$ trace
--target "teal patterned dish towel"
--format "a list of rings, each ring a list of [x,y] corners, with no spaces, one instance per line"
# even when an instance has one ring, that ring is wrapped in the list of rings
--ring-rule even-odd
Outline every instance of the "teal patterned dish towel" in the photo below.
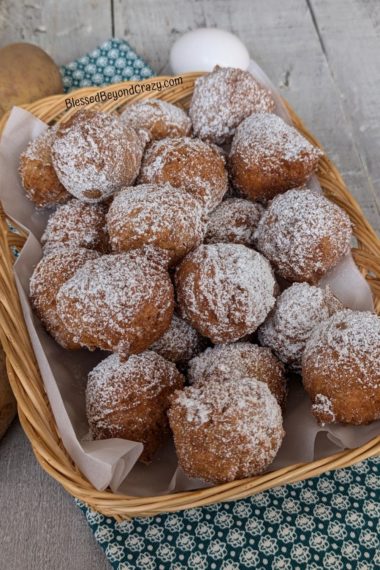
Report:
[[[141,57],[137,55],[126,41],[118,39],[110,39],[91,52],[76,60],[66,65],[60,66],[65,92],[75,89],[88,86],[101,86],[131,80],[140,80],[148,78],[154,75],[153,71]]]
[[[145,518],[137,518],[119,523],[92,510],[82,502],[76,502],[84,513],[96,539],[104,551],[114,570],[236,570],[248,569],[271,570],[374,570],[380,568],[380,458],[374,458],[348,468],[326,473],[319,477],[272,489],[243,500]]]

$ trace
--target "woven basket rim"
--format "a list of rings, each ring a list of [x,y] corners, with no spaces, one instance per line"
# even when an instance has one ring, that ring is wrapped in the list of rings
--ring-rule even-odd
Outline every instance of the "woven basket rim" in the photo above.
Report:
[[[41,466],[71,494],[107,516],[114,516],[119,520],[133,516],[149,515],[191,508],[221,501],[238,499],[280,485],[315,476],[328,470],[344,467],[380,453],[380,434],[359,448],[346,450],[316,461],[294,465],[258,476],[199,490],[147,497],[140,497],[95,490],[74,464],[62,444],[43,386],[23,317],[13,276],[10,246],[21,245],[26,236],[10,233],[7,228],[5,214],[0,207],[0,318],[0,340],[6,354],[9,379],[18,404],[20,421]],[[358,244],[353,253],[357,264],[372,288],[377,312],[380,313],[380,240],[366,219],[358,204],[348,191],[340,174],[328,157],[324,156],[321,161],[318,177],[325,194],[346,211],[352,220],[354,233]],[[141,81],[120,83],[104,87],[85,87],[66,95],[56,95],[21,106],[49,124],[70,116],[77,108],[66,111],[65,98],[88,96],[99,91],[111,92],[138,84],[149,84],[171,78],[168,76],[161,76]],[[202,73],[183,73],[181,85],[173,86],[159,92],[149,92],[133,95],[120,102],[110,100],[105,104],[87,105],[109,111],[114,110],[139,99],[154,97],[185,105],[191,95],[195,81]],[[321,146],[306,128],[293,109],[283,100],[296,127],[314,144]],[[8,113],[0,121],[0,134],[8,117]]]

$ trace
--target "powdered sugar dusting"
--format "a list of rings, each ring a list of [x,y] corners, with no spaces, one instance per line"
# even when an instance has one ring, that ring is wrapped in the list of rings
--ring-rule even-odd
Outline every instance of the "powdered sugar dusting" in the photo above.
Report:
[[[113,193],[125,185],[132,184],[138,174],[143,150],[141,141],[135,130],[127,126],[120,121],[117,115],[91,111],[79,111],[71,119],[59,127],[52,151],[53,163],[60,181],[70,193],[82,200],[89,202],[96,202],[104,200]]]
[[[269,348],[259,346],[246,342],[239,342],[232,344],[217,345],[212,348],[208,348],[189,362],[188,377],[190,384],[198,385],[216,379],[224,381],[233,379],[237,382],[246,377],[252,377],[266,383],[280,405],[284,406],[287,393],[287,387],[283,364],[274,356]]]
[[[181,318],[174,313],[170,327],[162,337],[149,348],[171,361],[177,363],[185,363],[199,352],[201,344],[201,339],[199,334],[194,328]]]
[[[213,342],[228,342],[237,340],[247,334],[254,332],[265,319],[275,301],[273,294],[275,283],[270,266],[266,259],[257,252],[239,244],[214,244],[201,246],[186,257],[177,270],[176,279],[179,305],[184,315],[202,335],[209,337]]]
[[[217,147],[208,144],[198,139],[192,139],[188,137],[179,137],[177,138],[168,138],[156,141],[149,146],[144,156],[139,179],[140,183],[163,183],[168,182],[175,187],[181,187],[200,200],[207,211],[214,209],[221,201],[228,188],[228,179],[224,156]]]
[[[380,319],[375,313],[355,311],[347,309],[336,313],[330,319],[319,324],[313,331],[306,345],[303,358],[303,366],[308,364],[309,360],[313,362],[313,366],[319,369],[322,374],[329,374],[332,378],[335,374],[343,378],[347,375],[354,375],[359,383],[366,385],[380,388]]]
[[[131,355],[126,362],[121,362],[118,354],[113,354],[102,361],[89,373],[86,394],[86,400],[87,414],[92,424],[96,424],[98,428],[107,421],[111,410],[117,407],[119,413],[136,408],[144,401],[155,399],[163,389],[178,386],[179,373],[175,366],[150,350],[137,355]]]
[[[191,121],[185,112],[177,106],[159,99],[148,99],[146,100],[137,102],[127,106],[120,115],[121,120],[130,126],[136,129],[146,129],[149,133],[152,139],[158,139],[170,136],[185,136],[189,134],[191,130]]]
[[[61,286],[73,276],[78,269],[88,261],[98,258],[98,253],[91,250],[68,247],[47,255],[40,261],[36,267],[30,280],[30,289],[31,301],[34,309],[46,328],[61,346],[68,348],[79,348],[72,335],[63,324],[57,312],[57,295]]]
[[[41,161],[42,165],[49,166],[52,164],[51,149],[56,137],[57,125],[55,125],[47,129],[37,137],[30,142],[27,147],[25,151],[21,156],[23,156],[31,160],[36,160]]]
[[[89,347],[96,347],[120,352],[124,355],[130,352],[141,352],[164,333],[172,316],[173,306],[173,291],[169,276],[159,265],[155,265],[142,254],[132,252],[124,254],[106,255],[93,262],[86,263],[61,289],[58,295],[58,312],[65,325],[77,336],[77,342]]]
[[[342,304],[334,297],[329,288],[323,289],[304,283],[295,283],[280,295],[273,310],[258,332],[259,341],[262,345],[270,347],[281,360],[296,370],[300,370],[302,356],[305,345],[313,330],[319,323],[325,321],[334,313],[343,308]]]
[[[199,201],[181,188],[175,188],[168,184],[157,185],[151,184],[138,185],[140,186],[126,188],[116,195],[107,215],[107,220],[112,248],[117,251],[139,248],[146,245],[152,245],[169,252],[173,261],[177,261],[201,243],[205,232],[205,224],[203,218],[203,209]]]
[[[222,144],[230,140],[239,124],[247,117],[254,112],[265,111],[274,111],[275,103],[270,92],[263,88],[249,72],[233,68],[223,68],[216,66],[212,73],[196,79],[191,105],[189,113],[193,123],[194,134],[202,139]]]
[[[323,155],[322,151],[310,143],[293,127],[284,122],[279,116],[269,113],[253,113],[242,122],[237,129],[231,147],[231,155],[238,153],[240,158],[249,167],[252,162],[259,164],[262,171],[275,173],[279,160],[289,163],[302,161],[313,164]]]
[[[332,423],[336,422],[336,417],[331,399],[325,395],[321,394],[317,394],[315,398],[314,402],[312,406],[312,410],[316,417],[323,418],[323,422],[321,422],[321,425],[324,425],[325,422]]]
[[[253,429],[252,424],[256,425],[261,419],[263,423],[275,429],[281,419],[281,411],[266,384],[253,378],[242,378],[238,384],[230,379],[222,383],[211,381],[204,385],[196,387],[188,387],[177,393],[174,402],[178,403],[186,409],[186,418],[188,422],[200,425],[208,422],[212,422],[215,415],[229,416],[228,411],[241,412],[240,420],[236,427],[241,433],[250,433]],[[261,412],[258,416],[254,414],[253,409],[256,413]]]
[[[263,207],[259,204],[238,198],[229,198],[221,203],[210,215],[207,227],[207,231],[205,239],[205,243],[236,243],[249,246],[253,246],[254,242],[254,234],[263,211]]]
[[[169,413],[169,420],[173,431],[177,451],[182,469],[191,476],[196,476],[211,481],[228,481],[262,472],[273,460],[281,444],[284,435],[281,410],[266,384],[252,378],[242,378],[238,384],[233,380],[222,382],[215,380],[198,387],[188,387],[174,395]]]
[[[291,281],[306,281],[314,284],[349,251],[352,232],[350,219],[342,209],[318,193],[308,189],[294,189],[274,198],[260,220],[255,236],[257,248],[271,261],[280,275]]]
[[[105,218],[106,208],[101,204],[88,204],[74,199],[67,203],[57,208],[56,212],[51,215],[48,221],[47,226],[41,238],[41,244],[47,245],[47,249],[51,249],[55,245],[59,245],[66,244],[75,247],[84,247],[90,249],[98,249],[104,252],[107,248],[107,239]]]
[[[26,192],[27,197],[39,207],[50,207],[67,202],[71,197],[64,187],[58,179],[52,163],[52,146],[55,140],[57,127],[55,126],[47,129],[36,138],[29,143],[26,149],[20,156],[19,172],[23,186]]]

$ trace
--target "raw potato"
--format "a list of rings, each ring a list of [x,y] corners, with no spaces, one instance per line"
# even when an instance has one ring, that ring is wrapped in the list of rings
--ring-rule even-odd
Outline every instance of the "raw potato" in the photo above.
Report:
[[[34,45],[26,43],[15,43],[0,49],[0,116],[11,108],[16,105],[23,104],[54,94],[63,92],[63,86],[61,77],[58,66],[54,62],[49,55],[40,48]]]

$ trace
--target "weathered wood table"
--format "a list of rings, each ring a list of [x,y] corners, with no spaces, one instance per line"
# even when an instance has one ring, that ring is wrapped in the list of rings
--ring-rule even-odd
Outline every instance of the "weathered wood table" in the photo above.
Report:
[[[247,45],[253,58],[261,65],[322,143],[330,156],[338,165],[351,191],[359,201],[366,215],[376,230],[380,232],[380,59],[380,2],[373,0],[163,0],[129,0],[43,1],[0,0],[0,45],[16,41],[30,41],[40,44],[60,63],[70,61],[113,35],[127,39],[158,73],[165,68],[171,43],[181,34],[191,29],[204,26],[215,26],[235,32]],[[68,495],[40,469],[18,423],[14,423],[0,446],[0,567],[9,570],[95,570],[109,567],[86,525],[82,515]]]

